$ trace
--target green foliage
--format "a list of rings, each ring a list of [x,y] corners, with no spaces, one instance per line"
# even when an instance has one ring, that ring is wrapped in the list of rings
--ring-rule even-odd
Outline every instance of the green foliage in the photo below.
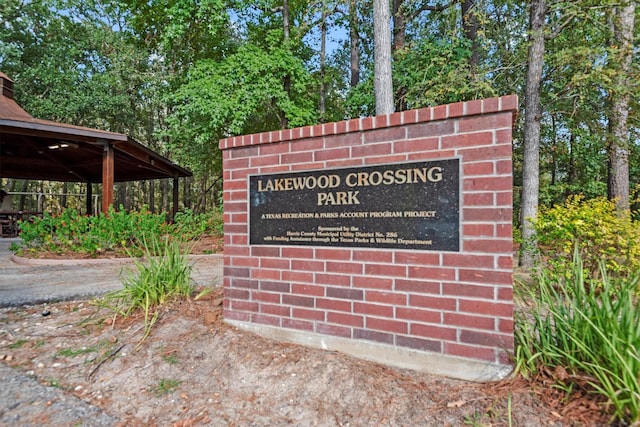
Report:
[[[26,252],[37,255],[44,252],[58,253],[62,254],[72,252],[89,257],[108,256],[112,257],[125,256],[140,257],[147,250],[163,252],[166,241],[161,238],[166,235],[183,242],[195,240],[204,235],[223,235],[223,215],[220,209],[209,213],[197,214],[189,209],[177,213],[173,224],[166,224],[164,215],[151,213],[145,209],[138,212],[116,211],[111,208],[108,215],[89,216],[81,215],[74,209],[67,209],[59,215],[44,214],[42,218],[33,218],[20,224],[21,243],[14,243],[11,248],[14,252],[22,253]],[[145,241],[153,241],[159,244],[145,247]],[[190,248],[186,244],[185,251]]]
[[[108,254],[115,256],[120,256],[130,254],[137,256],[142,254],[143,238],[155,238],[157,241],[159,236],[167,232],[169,228],[164,224],[165,216],[158,214],[153,214],[144,209],[138,212],[115,211],[112,207],[107,215],[102,213],[96,216],[90,216],[80,215],[75,209],[66,209],[61,215],[56,216],[45,213],[41,219],[36,217],[20,223],[21,251],[29,251],[33,252],[46,251],[57,253],[74,252],[85,254],[92,257]]]
[[[492,96],[495,96],[495,90],[488,81],[472,70],[468,65],[469,58],[471,54],[468,41],[461,39],[447,40],[424,37],[417,41],[412,48],[397,52],[394,64],[394,87],[402,87],[407,88],[406,100],[409,108],[418,108]]]
[[[608,407],[602,408],[610,411],[614,419],[632,424],[640,421],[640,312],[636,296],[640,272],[637,268],[630,277],[613,279],[607,276],[605,268],[602,263],[599,279],[600,286],[587,286],[579,251],[575,251],[572,278],[556,284],[548,279],[544,272],[540,275],[537,288],[529,286],[519,288],[521,298],[529,305],[515,312],[516,369],[527,377],[546,367],[551,371],[568,373],[557,377],[559,387],[568,391],[578,387],[586,382],[591,390],[606,397]]]
[[[222,235],[223,219],[222,213],[220,210],[212,212],[197,214],[192,209],[187,209],[177,213],[174,219],[174,234],[187,241],[195,239],[203,235]]]
[[[195,289],[191,277],[192,266],[187,257],[183,252],[181,242],[176,240],[169,241],[166,237],[161,241],[153,237],[145,238],[145,261],[135,261],[136,271],[123,278],[124,288],[109,293],[95,303],[113,310],[118,315],[127,317],[140,311],[144,314],[145,330],[140,343],[148,336],[159,317],[161,308],[175,299],[191,297]]]
[[[585,269],[595,277],[599,271],[599,262],[604,262],[607,269],[612,275],[621,276],[636,272],[640,267],[640,226],[627,215],[616,212],[615,202],[602,198],[585,200],[582,196],[574,196],[569,198],[565,204],[542,210],[534,222],[542,264],[553,277],[570,277],[573,270],[572,255],[575,247],[579,248],[580,255]]]
[[[192,113],[198,117],[207,117],[208,123],[199,123],[214,136],[239,134],[245,132],[278,129],[281,114],[286,115],[292,128],[313,123],[314,115],[313,105],[305,95],[310,83],[310,77],[302,62],[285,48],[262,49],[256,46],[246,45],[221,62],[201,61],[190,70],[187,83],[175,95],[177,117],[188,119]],[[284,76],[290,76],[292,83],[291,93],[287,93],[283,87]]]
[[[375,115],[375,100],[374,91],[373,76],[370,76],[363,80],[355,87],[350,90],[347,95],[346,102],[347,112],[350,117],[363,117]]]
[[[356,2],[351,11],[345,2],[289,0],[290,35],[284,40],[282,1],[160,0],[0,0],[0,69],[15,80],[15,98],[35,117],[123,132],[195,172],[188,198],[212,204],[206,189],[221,176],[221,156],[216,143],[223,137],[374,114],[371,2]],[[543,107],[540,157],[541,203],[547,205],[562,203],[567,195],[579,192],[593,198],[606,192],[608,124],[607,111],[613,98],[629,95],[629,158],[631,188],[640,178],[640,126],[639,55],[634,56],[627,85],[620,85],[620,48],[616,46],[610,18],[619,1],[576,0],[549,3],[545,29],[547,37],[541,98]],[[394,85],[410,108],[511,93],[524,94],[529,8],[527,2],[508,0],[474,1],[473,12],[478,21],[478,65],[468,65],[474,44],[464,39],[459,2],[432,2],[440,11],[425,9],[425,2],[403,0],[396,3],[406,22],[406,44],[394,54]],[[359,35],[359,86],[347,89],[350,71],[349,23]],[[522,113],[514,131],[515,186],[521,185]],[[321,73],[319,61],[321,9],[329,13],[325,22],[329,32],[327,61]],[[118,194],[127,207],[148,202],[140,188]],[[321,80],[326,84],[326,113],[321,118],[318,109]],[[48,192],[46,185],[34,190]],[[291,79],[290,91],[283,83]]]

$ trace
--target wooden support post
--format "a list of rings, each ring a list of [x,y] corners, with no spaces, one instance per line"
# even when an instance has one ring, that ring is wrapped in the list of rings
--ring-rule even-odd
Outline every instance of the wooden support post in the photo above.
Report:
[[[107,214],[110,206],[113,205],[114,199],[114,162],[115,154],[113,148],[109,142],[105,142],[104,144],[102,178],[102,211]]]

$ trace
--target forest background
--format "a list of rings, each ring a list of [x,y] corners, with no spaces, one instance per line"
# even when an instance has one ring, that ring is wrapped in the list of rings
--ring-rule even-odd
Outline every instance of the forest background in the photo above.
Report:
[[[181,204],[197,213],[220,209],[222,178],[219,138],[374,115],[377,107],[374,89],[374,1],[368,0],[0,0],[0,70],[15,80],[15,99],[34,117],[125,133],[195,173],[180,190]],[[611,177],[626,179],[630,207],[635,211],[640,188],[640,33],[632,0],[392,0],[390,25],[392,52],[393,100],[396,111],[509,94],[520,95],[520,114],[514,134],[514,224],[521,220],[522,195],[532,190],[536,200],[525,200],[525,205],[552,206],[577,193],[589,198],[612,196]],[[134,210],[146,205],[154,212],[169,211],[171,180],[117,183],[115,205]],[[10,192],[57,193],[84,193],[83,184],[5,180],[0,185]],[[84,204],[62,196],[49,202],[51,208]]]

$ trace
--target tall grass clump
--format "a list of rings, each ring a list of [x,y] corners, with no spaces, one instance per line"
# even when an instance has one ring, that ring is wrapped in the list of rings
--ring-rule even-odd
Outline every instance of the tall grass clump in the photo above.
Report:
[[[145,253],[144,260],[135,260],[135,269],[123,277],[124,288],[106,294],[97,304],[110,309],[120,316],[127,317],[139,312],[143,312],[145,329],[141,342],[148,336],[159,317],[161,308],[173,300],[190,297],[196,289],[191,279],[192,265],[184,252],[180,241],[170,240],[165,236],[163,243],[154,238],[144,242]]]
[[[637,302],[638,281],[640,272],[624,277],[610,278],[602,262],[599,275],[600,286],[588,286],[585,282],[584,267],[577,249],[573,261],[573,274],[558,283],[554,283],[541,271],[537,286],[519,287],[518,292],[525,304],[525,308],[515,311],[516,370],[528,377],[547,367],[553,371],[558,367],[564,368],[568,374],[565,378],[557,378],[561,387],[570,392],[574,386],[586,383],[594,393],[600,394],[606,398],[606,411],[612,415],[612,419],[625,423],[640,423],[640,312]]]

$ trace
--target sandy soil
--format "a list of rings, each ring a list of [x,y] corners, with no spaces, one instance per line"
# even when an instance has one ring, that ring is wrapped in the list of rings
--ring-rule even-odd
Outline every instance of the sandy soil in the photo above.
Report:
[[[27,373],[41,382],[64,390],[100,408],[120,420],[121,425],[200,426],[294,425],[299,426],[461,426],[503,426],[582,425],[598,422],[591,411],[549,406],[549,394],[517,379],[490,384],[477,384],[387,367],[336,353],[274,342],[231,327],[222,321],[221,289],[197,301],[191,300],[174,303],[166,309],[149,337],[142,342],[143,318],[114,319],[113,314],[86,301],[79,301],[0,310],[0,360]]]

